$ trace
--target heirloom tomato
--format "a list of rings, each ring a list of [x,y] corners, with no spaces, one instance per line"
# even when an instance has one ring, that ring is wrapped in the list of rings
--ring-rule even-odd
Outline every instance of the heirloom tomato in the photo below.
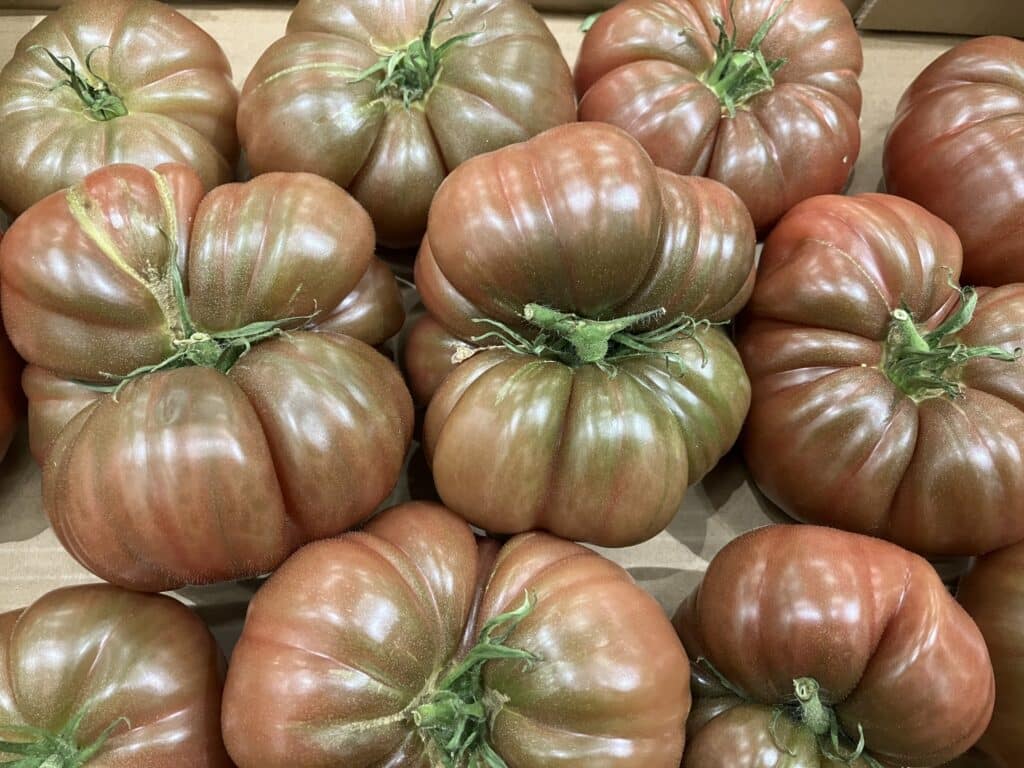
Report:
[[[0,71],[0,204],[17,214],[44,197],[81,181],[88,174],[110,163],[134,163],[151,168],[164,163],[184,163],[196,169],[207,190],[233,178],[238,149],[234,122],[238,99],[227,58],[218,44],[192,21],[165,4],[151,0],[76,0],[50,15],[19,42],[12,60]]]
[[[24,415],[24,398],[20,382],[23,363],[14,350],[5,332],[0,327],[0,460],[6,455],[19,424]]]
[[[885,144],[884,161],[886,191],[914,200],[952,225],[964,244],[964,275],[969,280],[988,287],[1024,281],[1024,139],[1024,41],[1003,37],[988,37],[968,40],[942,55],[917,78],[904,94]]]
[[[746,460],[758,485],[769,498],[794,518],[887,538],[918,553],[934,556],[979,554],[1024,539],[1024,364],[1018,359],[1024,339],[1024,284],[977,290],[958,286],[963,252],[953,229],[921,207],[896,196],[870,194],[853,197],[821,196],[798,205],[779,223],[766,243],[738,345],[752,383],[752,404],[743,442]]]
[[[87,585],[51,591],[26,609],[0,615],[0,765],[31,768],[232,768],[219,729],[224,662],[210,632],[190,609],[168,597],[138,594],[107,585]]]
[[[575,98],[569,69],[555,39],[538,13],[521,0],[401,0],[385,3],[374,0],[301,0],[290,17],[286,34],[263,54],[244,85],[238,115],[238,132],[252,171],[311,171],[347,187],[372,216],[380,242],[391,247],[416,246],[423,234],[431,201],[445,175],[469,157],[526,139],[550,127],[575,120]]]
[[[437,504],[409,503],[382,513],[362,531],[307,546],[289,559],[254,596],[228,675],[223,718],[225,742],[239,768],[378,768],[482,767],[501,768],[678,768],[683,749],[684,726],[690,703],[687,659],[661,607],[616,564],[589,550],[544,533],[527,533],[505,543],[475,538],[468,524]]]
[[[950,595],[929,562],[888,542],[832,529],[792,525],[761,528],[732,541],[712,560],[700,585],[680,607],[674,620],[692,663],[694,704],[683,768],[863,768],[939,766],[970,748],[986,728],[992,712],[994,692],[993,673],[981,632]]]
[[[742,198],[759,230],[767,229],[797,202],[815,195],[840,191],[849,179],[859,153],[861,93],[858,82],[863,63],[861,43],[847,8],[841,0],[626,0],[601,16],[585,36],[575,71],[580,119],[606,121],[625,129],[638,139],[658,165],[681,174],[703,175],[725,183]]]
[[[1018,544],[978,558],[969,574],[961,580],[957,598],[977,623],[986,641],[995,673],[996,687],[996,704],[991,724],[978,746],[993,759],[999,768],[1016,768],[1024,763],[1024,730],[1020,727],[1024,717],[1024,544]]]
[[[567,538],[616,547],[656,536],[676,513],[687,487],[701,479],[736,440],[749,403],[749,384],[736,351],[716,323],[729,319],[746,301],[753,283],[754,229],[737,195],[715,181],[657,170],[639,145],[623,131],[601,123],[558,127],[530,141],[468,161],[445,180],[431,209],[429,227],[415,264],[416,284],[435,325],[408,338],[404,363],[422,400],[442,378],[453,336],[461,341],[454,367],[431,398],[424,425],[424,443],[441,499],[464,518],[492,533],[513,533],[542,528]]]
[[[375,262],[373,228],[368,216],[346,192],[328,181],[309,174],[269,174],[247,183],[220,186],[204,197],[199,176],[183,166],[161,166],[154,170],[121,164],[90,174],[82,183],[44,199],[17,220],[0,247],[0,292],[11,341],[31,365],[25,373],[34,451],[43,461],[44,506],[60,540],[78,560],[106,580],[136,589],[156,590],[256,575],[273,569],[303,542],[339,533],[366,518],[394,487],[411,436],[412,402],[393,364],[369,346],[402,321],[389,278]]]

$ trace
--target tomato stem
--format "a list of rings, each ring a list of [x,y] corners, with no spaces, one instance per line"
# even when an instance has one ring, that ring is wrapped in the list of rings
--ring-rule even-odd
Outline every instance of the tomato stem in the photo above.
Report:
[[[116,94],[108,81],[96,73],[92,66],[92,59],[97,51],[108,46],[99,46],[91,50],[86,56],[85,63],[86,76],[79,71],[72,56],[58,56],[44,46],[32,46],[29,50],[42,50],[65,77],[55,85],[53,90],[65,87],[69,88],[77,95],[84,105],[89,116],[98,121],[106,121],[127,115],[128,111],[121,97]]]
[[[907,308],[898,308],[892,312],[892,319],[883,352],[882,369],[890,380],[903,392],[917,402],[940,396],[959,397],[964,389],[958,378],[964,364],[973,358],[985,358],[1010,362],[1020,359],[1022,352],[1020,348],[1009,351],[996,346],[970,347],[955,340],[946,340],[964,329],[972,320],[978,301],[976,290],[970,287],[959,288],[953,285],[958,292],[960,300],[957,309],[933,331],[927,332],[917,325]]]
[[[435,48],[433,41],[433,34],[438,26],[452,19],[451,15],[443,19],[437,18],[443,1],[436,0],[429,15],[426,27],[422,35],[404,47],[391,51],[386,51],[379,61],[356,75],[352,82],[361,82],[379,74],[383,76],[376,85],[376,93],[402,102],[405,109],[424,99],[432,88],[440,71],[443,59],[456,44],[472,36],[468,34],[456,35]]]
[[[116,718],[91,744],[80,748],[77,743],[77,735],[83,721],[89,712],[85,707],[68,721],[60,732],[55,734],[30,726],[5,727],[4,731],[23,735],[28,739],[23,742],[0,742],[0,755],[6,754],[21,755],[21,759],[1,764],[7,768],[81,768],[99,753],[117,728],[123,725],[131,728],[129,721],[125,717]]]
[[[507,646],[508,639],[522,621],[532,613],[536,604],[536,597],[527,592],[524,603],[517,609],[497,616],[485,623],[475,646],[447,672],[427,698],[411,711],[412,720],[424,740],[432,749],[445,768],[464,768],[468,766],[486,766],[490,768],[507,768],[506,762],[490,746],[488,734],[490,724],[506,701],[499,693],[485,690],[483,682],[483,668],[488,662],[502,660],[523,662],[530,665],[538,661],[538,657],[526,650]]]
[[[654,356],[663,358],[681,373],[686,370],[681,355],[658,346],[681,337],[693,338],[699,346],[706,364],[706,350],[696,333],[713,325],[708,320],[699,320],[683,315],[669,323],[649,331],[630,331],[634,327],[665,316],[663,308],[606,320],[595,320],[532,303],[524,307],[522,318],[540,330],[531,340],[503,323],[487,318],[476,318],[474,322],[491,326],[492,330],[471,338],[475,344],[495,338],[499,345],[521,354],[555,359],[572,366],[595,364],[611,376],[615,375],[614,362],[638,356]],[[460,362],[470,356],[461,348],[456,354]]]
[[[725,20],[720,16],[715,16],[714,22],[719,31],[719,38],[715,46],[715,63],[701,78],[702,82],[718,96],[724,110],[730,117],[734,117],[737,109],[755,96],[774,87],[774,74],[788,62],[786,58],[767,60],[759,48],[791,0],[785,0],[774,13],[761,24],[746,48],[739,48],[736,39],[734,8],[734,0],[730,0],[729,13],[734,33],[729,35]]]

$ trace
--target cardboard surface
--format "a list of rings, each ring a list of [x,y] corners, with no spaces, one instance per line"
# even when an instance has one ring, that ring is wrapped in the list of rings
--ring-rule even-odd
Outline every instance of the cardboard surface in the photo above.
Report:
[[[784,518],[756,492],[735,452],[726,458],[702,483],[690,490],[678,515],[667,531],[639,547],[603,552],[626,568],[671,612],[697,583],[709,559],[741,531]],[[23,434],[0,469],[0,612],[23,606],[55,587],[95,580],[64,552],[47,525],[41,506],[38,470],[29,456]],[[866,66],[861,82],[864,93],[863,146],[849,192],[875,191],[880,181],[882,143],[900,94],[921,69],[959,40],[953,37],[867,34],[863,34]],[[233,64],[236,82],[241,83],[262,51],[283,32],[289,9],[248,3],[245,9],[227,2],[216,5],[188,3],[185,12],[222,43]],[[245,603],[258,584],[252,582],[183,590],[178,597],[196,606],[211,625],[225,649],[230,649],[243,621]],[[0,62],[8,61],[18,39],[42,18],[39,13],[0,14]],[[553,16],[548,20],[568,60],[574,63],[582,35],[578,29],[581,17]],[[392,502],[410,498],[410,486],[416,489],[429,485],[421,457],[413,455],[410,470],[392,496]],[[972,760],[962,767],[980,765]]]
[[[672,610],[698,581],[708,559],[738,533],[782,517],[759,494],[748,479],[739,459],[732,454],[700,485],[691,489],[681,510],[668,530],[643,545],[606,553],[627,568],[660,600],[667,610]],[[50,589],[94,579],[65,554],[50,530],[41,508],[38,470],[28,456],[23,435],[0,468],[0,612],[25,605]],[[902,90],[927,63],[956,42],[955,38],[865,34],[864,39],[866,65],[864,75],[863,148],[850,189],[851,193],[876,190],[881,176],[881,149],[885,133]],[[289,12],[287,8],[249,5],[244,9],[227,5],[189,4],[185,12],[222,43],[232,62],[236,81],[241,84],[261,52],[282,34]],[[0,61],[7,62],[18,39],[43,17],[39,14],[0,15]],[[230,585],[186,591],[188,601],[216,606],[241,604],[251,588]],[[553,16],[548,20],[568,60],[574,63],[580,42],[579,17]],[[396,501],[409,498],[408,481],[404,479],[392,498]],[[425,478],[413,476],[413,487],[422,487]]]
[[[856,16],[858,27],[867,30],[882,30],[961,34],[970,35],[997,35],[1024,36],[1024,3],[1019,0],[907,0],[868,0],[859,3],[852,0],[847,0],[848,4],[858,5]]]

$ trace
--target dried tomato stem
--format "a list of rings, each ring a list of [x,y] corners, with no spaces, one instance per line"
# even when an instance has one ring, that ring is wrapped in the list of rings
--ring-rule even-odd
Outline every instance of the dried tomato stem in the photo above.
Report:
[[[774,74],[788,62],[785,58],[767,60],[761,51],[760,46],[791,0],[785,0],[773,14],[763,22],[746,48],[739,48],[736,41],[735,22],[733,15],[733,2],[730,2],[729,11],[732,18],[733,34],[728,33],[724,18],[716,16],[714,22],[719,31],[719,38],[715,46],[716,56],[714,66],[701,77],[705,85],[717,95],[722,104],[723,109],[730,117],[734,117],[737,109],[755,96],[774,87]]]
[[[83,75],[77,68],[74,59],[70,56],[58,56],[43,46],[34,46],[28,50],[42,50],[65,77],[56,84],[55,88],[69,87],[81,100],[88,114],[95,120],[106,121],[127,115],[128,111],[121,97],[116,94],[108,81],[97,74],[92,67],[92,59],[97,50],[107,46],[102,46],[92,49],[85,58],[85,68],[88,76]]]
[[[83,709],[69,721],[58,734],[29,726],[18,726],[3,729],[9,732],[25,734],[27,740],[23,742],[0,742],[0,755],[21,755],[19,759],[2,763],[5,768],[81,768],[99,753],[117,728],[124,725],[130,728],[128,720],[122,717],[115,720],[89,745],[80,748],[77,743],[77,734],[82,722],[88,713],[88,709]]]
[[[571,366],[595,364],[610,375],[615,375],[614,362],[638,356],[659,356],[682,372],[685,366],[680,355],[658,346],[678,338],[694,338],[706,360],[706,350],[695,334],[711,326],[711,322],[682,315],[669,323],[648,331],[629,330],[638,325],[647,324],[666,315],[663,308],[606,320],[595,320],[582,317],[574,313],[560,311],[532,302],[524,307],[522,318],[540,330],[531,340],[501,322],[487,318],[478,318],[473,321],[489,326],[493,329],[470,340],[477,343],[492,339],[515,353],[557,360]]]
[[[504,704],[503,697],[485,689],[482,678],[484,665],[490,661],[509,660],[533,664],[538,658],[526,650],[510,647],[506,643],[517,626],[533,612],[536,602],[534,595],[528,594],[518,609],[494,617],[483,626],[477,643],[437,684],[424,701],[411,711],[412,720],[423,739],[446,768],[463,768],[479,766],[490,768],[507,768],[505,761],[490,747],[488,735],[490,723]]]
[[[444,58],[454,45],[472,36],[468,34],[454,36],[439,46],[434,47],[433,36],[436,27],[451,17],[439,20],[438,16],[443,0],[436,0],[429,15],[426,27],[421,37],[402,48],[386,52],[377,63],[359,73],[352,82],[360,82],[379,74],[383,76],[376,86],[377,94],[402,102],[405,108],[424,99],[435,83]]]
[[[881,367],[889,379],[904,393],[918,402],[939,396],[956,397],[961,395],[963,388],[959,378],[963,364],[974,358],[986,358],[1010,362],[1020,359],[1021,349],[1016,349],[1011,352],[996,346],[970,347],[959,342],[945,340],[962,330],[970,323],[978,302],[977,292],[971,287],[959,288],[960,302],[957,309],[934,331],[926,332],[917,325],[909,312],[902,308],[893,311],[888,335],[884,348]]]

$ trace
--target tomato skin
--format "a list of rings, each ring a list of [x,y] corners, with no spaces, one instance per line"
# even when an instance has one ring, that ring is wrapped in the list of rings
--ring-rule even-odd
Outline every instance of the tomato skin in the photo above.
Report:
[[[134,163],[151,168],[167,163],[181,163],[194,167],[207,190],[233,179],[238,147],[234,124],[238,98],[228,60],[217,42],[182,14],[154,0],[82,0],[53,13],[19,41],[15,54],[0,74],[0,204],[17,215],[50,194],[79,182],[88,174],[110,163]],[[72,56],[80,73],[86,74],[85,59],[95,48],[93,68],[108,81],[127,109],[127,115],[101,121],[90,116],[78,96],[68,87],[55,87],[65,77],[42,51],[29,49],[40,45],[59,56]]]
[[[959,242],[951,228],[912,202],[883,194],[853,197],[826,196],[806,201],[788,214],[767,241],[759,267],[759,277],[737,344],[752,382],[753,399],[743,444],[746,460],[760,489],[788,514],[802,520],[879,536],[926,555],[968,555],[986,552],[1024,538],[1024,518],[1019,514],[1024,486],[1024,421],[1020,409],[1024,392],[1024,364],[976,358],[951,372],[963,387],[963,396],[916,400],[906,394],[882,371],[884,346],[893,311],[904,304],[917,323],[934,330],[959,301],[954,287],[962,263]],[[993,345],[1010,352],[1024,344],[1024,286],[1009,286],[982,292],[972,321],[954,339],[968,346]]]
[[[191,610],[171,598],[136,593],[100,584],[64,588],[48,593],[26,609],[0,615],[0,742],[25,740],[7,728],[26,724],[57,732],[83,707],[89,708],[78,735],[78,747],[93,743],[106,727],[122,716],[131,724],[117,728],[89,764],[121,768],[144,765],[148,768],[173,768],[184,765],[200,768],[232,768],[218,726],[225,663],[209,631]]]
[[[301,0],[289,20],[287,35],[265,51],[244,85],[238,116],[238,132],[254,173],[281,170],[311,171],[347,187],[372,216],[379,241],[391,247],[415,246],[422,237],[431,201],[445,175],[470,157],[527,139],[545,129],[576,119],[571,74],[558,45],[539,15],[525,3],[501,1],[482,7],[467,0],[446,0],[440,12],[446,20],[434,29],[435,47],[458,35],[473,35],[448,49],[434,84],[422,99],[406,107],[401,100],[375,92],[380,74],[357,82],[356,75],[377,63],[384,52],[394,51],[423,36],[432,3],[404,0],[384,6],[375,1]]]
[[[395,366],[356,336],[378,344],[404,317],[393,276],[375,256],[370,218],[348,194],[330,182],[308,174],[268,174],[246,184],[224,185],[204,197],[198,176],[182,167],[111,166],[86,178],[81,185],[48,198],[21,216],[0,247],[0,285],[14,342],[32,363],[25,375],[32,452],[43,464],[44,506],[62,543],[79,561],[106,580],[129,588],[157,591],[266,573],[306,541],[338,533],[364,520],[394,487],[412,434],[412,402]],[[284,328],[307,328],[256,341],[227,372],[201,364],[144,373],[115,392],[95,390],[115,375],[158,364],[176,349],[200,337],[269,321],[284,321]],[[175,299],[174,270],[181,273],[183,299]]]
[[[939,57],[914,80],[902,97],[886,140],[883,158],[886,191],[914,200],[954,226],[964,246],[964,280],[976,285],[995,286],[1024,281],[1024,228],[1019,224],[1024,217],[1024,194],[1019,183],[1024,165],[1024,42],[1009,37],[984,37],[965,41]]]
[[[975,562],[970,572],[961,580],[957,595],[958,600],[977,623],[986,641],[994,669],[996,682],[996,701],[992,722],[978,745],[1000,768],[1013,768],[1024,758],[1024,738],[1019,727],[1024,701],[1024,672],[1020,650],[1024,641],[1024,546],[1018,544],[982,557]]]
[[[523,534],[502,546],[492,539],[475,540],[469,525],[439,505],[414,502],[384,512],[359,532],[305,547],[282,566],[255,596],[227,678],[223,724],[226,743],[239,768],[263,768],[391,765],[396,767],[431,765],[410,713],[441,674],[473,644],[486,620],[520,606],[527,589],[536,596],[535,610],[512,631],[508,646],[528,650],[540,658],[529,670],[516,662],[492,661],[483,667],[484,688],[508,698],[493,716],[488,739],[508,764],[520,767],[677,768],[682,754],[685,718],[689,708],[686,658],[660,607],[617,565],[579,546],[542,533]]]
[[[725,334],[709,323],[728,320],[744,305],[753,287],[754,229],[738,197],[717,182],[656,169],[637,143],[621,130],[597,123],[559,127],[523,144],[467,161],[445,181],[432,207],[429,227],[415,264],[416,284],[430,316],[407,336],[403,363],[420,403],[430,399],[424,424],[424,444],[442,500],[452,509],[491,533],[512,533],[541,528],[570,539],[621,547],[644,540],[663,530],[679,506],[686,488],[707,473],[736,440],[749,402],[749,384],[737,354]],[[613,369],[509,350],[488,338],[477,338],[500,323],[531,340],[540,332],[522,317],[530,302],[597,320],[663,309],[661,324],[687,315],[698,323],[692,330],[658,342],[650,351],[613,361]]]
[[[982,635],[967,613],[951,598],[933,568],[923,559],[881,540],[815,526],[768,526],[736,538],[712,560],[701,584],[679,608],[674,621],[692,662],[704,657],[744,698],[723,688],[701,663],[694,681],[695,712],[699,713],[683,765],[687,768],[749,768],[778,764],[767,760],[780,752],[767,730],[774,708],[792,703],[795,678],[809,677],[819,682],[845,733],[856,741],[858,723],[863,729],[868,753],[885,765],[939,766],[970,748],[988,725],[995,697],[992,668]],[[783,765],[817,767],[819,754],[805,727],[784,713],[781,734],[791,735],[800,758]],[[730,743],[724,751],[709,748]]]
[[[702,80],[714,67],[719,33],[712,20],[718,15],[729,18],[728,8],[719,0],[626,0],[602,15],[586,35],[575,68],[580,120],[608,122],[625,129],[636,137],[659,166],[683,175],[709,176],[732,188],[745,203],[759,232],[768,230],[790,207],[811,196],[840,191],[848,181],[859,153],[861,94],[858,82],[863,63],[860,40],[846,7],[838,0],[796,0],[786,5],[765,39],[762,50],[767,60],[786,58],[786,64],[774,74],[774,87],[753,97],[730,116],[714,91]],[[737,46],[747,46],[761,24],[783,6],[766,0],[741,0],[734,5],[735,23],[726,21],[728,31],[738,35]]]

